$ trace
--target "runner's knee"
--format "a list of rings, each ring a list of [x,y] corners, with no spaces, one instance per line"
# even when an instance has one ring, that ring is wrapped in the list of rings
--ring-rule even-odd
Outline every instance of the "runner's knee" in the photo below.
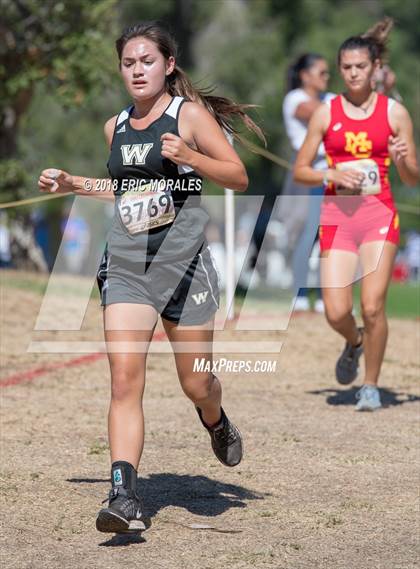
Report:
[[[125,368],[114,368],[112,372],[111,397],[112,401],[122,401],[126,402],[132,399],[139,401],[139,397],[141,400],[142,388],[142,381],[138,370],[123,369]]]
[[[383,303],[376,301],[362,301],[361,306],[361,310],[362,316],[364,323],[368,325],[376,322],[378,318],[382,313],[384,309]]]
[[[328,304],[328,302],[325,306],[325,311],[326,317],[330,325],[334,327],[340,326],[343,322],[351,313],[352,307],[350,306],[340,306],[336,304]]]
[[[192,373],[180,379],[182,388],[187,397],[197,404],[199,401],[206,400],[210,396],[213,390],[216,379],[212,373]]]

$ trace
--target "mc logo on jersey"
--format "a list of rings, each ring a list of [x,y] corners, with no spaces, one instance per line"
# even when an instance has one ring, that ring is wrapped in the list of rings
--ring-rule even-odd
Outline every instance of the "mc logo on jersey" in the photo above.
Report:
[[[345,136],[346,142],[345,151],[350,152],[354,157],[359,158],[370,158],[372,151],[372,141],[367,138],[367,132],[362,131],[357,133],[351,132],[345,132]]]
[[[121,150],[123,162],[123,165],[127,166],[130,165],[144,165],[148,154],[153,147],[153,143],[145,143],[141,144],[121,145]]]

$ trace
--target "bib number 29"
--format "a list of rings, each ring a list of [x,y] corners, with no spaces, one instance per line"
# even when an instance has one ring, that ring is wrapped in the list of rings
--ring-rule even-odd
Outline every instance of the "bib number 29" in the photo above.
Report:
[[[364,175],[363,181],[361,185],[361,195],[374,195],[380,193],[381,189],[380,177],[378,165],[373,159],[361,159],[359,160],[353,160],[335,164],[337,169],[343,171],[350,169],[356,169]]]

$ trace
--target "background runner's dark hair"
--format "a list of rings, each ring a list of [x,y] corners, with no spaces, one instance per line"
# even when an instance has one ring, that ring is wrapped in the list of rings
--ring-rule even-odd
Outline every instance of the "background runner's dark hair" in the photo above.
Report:
[[[222,128],[240,141],[242,140],[232,122],[234,118],[239,118],[248,129],[256,133],[259,138],[265,141],[264,133],[260,127],[246,114],[246,110],[256,106],[248,104],[238,104],[228,98],[212,95],[213,88],[202,89],[194,86],[185,72],[180,66],[176,65],[172,74],[167,77],[167,92],[173,96],[181,96],[190,101],[202,104],[210,111]],[[176,59],[178,51],[178,46],[174,38],[160,21],[145,21],[125,29],[116,42],[116,47],[120,63],[124,47],[129,40],[138,37],[144,37],[155,43],[166,60],[172,56]]]
[[[298,58],[295,62],[288,67],[287,73],[286,88],[286,92],[302,87],[302,83],[301,72],[304,71],[309,70],[317,61],[326,59],[323,56],[317,53],[305,53]]]
[[[340,47],[338,53],[338,65],[341,61],[341,56],[343,51],[358,49],[368,49],[370,60],[373,62],[378,59],[384,62],[387,52],[387,44],[389,34],[394,24],[394,19],[387,17],[385,17],[375,24],[368,30],[365,33],[358,36],[353,36],[345,40]]]

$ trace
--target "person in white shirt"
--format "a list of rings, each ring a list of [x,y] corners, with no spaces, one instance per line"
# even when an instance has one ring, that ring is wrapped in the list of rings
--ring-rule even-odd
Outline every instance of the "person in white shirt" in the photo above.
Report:
[[[319,220],[321,199],[323,188],[309,188],[296,184],[291,171],[287,174],[279,206],[279,217],[287,227],[289,259],[292,265],[294,288],[296,295],[294,310],[310,310],[310,305],[308,294],[307,283],[309,268],[308,260],[314,244],[314,237]],[[328,64],[324,57],[315,53],[307,53],[299,57],[288,69],[287,86],[287,93],[283,102],[283,116],[287,133],[292,150],[292,158],[293,162],[305,138],[309,121],[314,111],[325,101],[330,99],[335,95],[326,92],[329,76]],[[326,169],[325,149],[321,144],[313,166],[318,169]],[[320,293],[315,303],[315,310],[323,313],[323,303]]]
[[[10,232],[8,226],[8,218],[6,212],[0,212],[0,268],[7,268],[11,267],[12,262],[11,249],[11,241]]]

